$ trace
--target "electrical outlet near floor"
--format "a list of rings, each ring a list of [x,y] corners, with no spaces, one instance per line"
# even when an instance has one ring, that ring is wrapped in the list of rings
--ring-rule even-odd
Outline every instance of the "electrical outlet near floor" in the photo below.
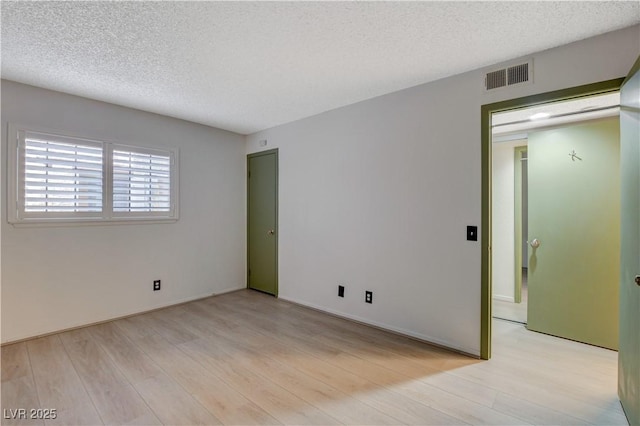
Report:
[[[157,291],[161,290],[161,280],[154,280],[153,283],[153,291]]]
[[[371,304],[372,302],[372,292],[370,291],[365,291],[365,302]]]

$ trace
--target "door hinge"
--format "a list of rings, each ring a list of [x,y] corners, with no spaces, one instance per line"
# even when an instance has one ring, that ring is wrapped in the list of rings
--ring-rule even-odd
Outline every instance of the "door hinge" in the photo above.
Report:
[[[248,172],[248,178],[252,177],[251,176],[251,172],[249,170]]]

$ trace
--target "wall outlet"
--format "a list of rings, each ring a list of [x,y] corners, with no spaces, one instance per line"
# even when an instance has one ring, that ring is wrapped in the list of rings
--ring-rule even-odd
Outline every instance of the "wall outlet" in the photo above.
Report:
[[[340,297],[344,297],[344,295],[345,287],[343,285],[339,285],[338,288],[338,296]]]
[[[365,291],[365,302],[371,304],[372,302],[372,292],[370,291]]]
[[[154,280],[153,283],[153,291],[157,291],[161,290],[161,280]]]

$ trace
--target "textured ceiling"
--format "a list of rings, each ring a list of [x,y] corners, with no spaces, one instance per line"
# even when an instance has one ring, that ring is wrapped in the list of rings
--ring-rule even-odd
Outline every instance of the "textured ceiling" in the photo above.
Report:
[[[2,78],[189,120],[246,134],[384,94],[628,26],[640,22],[640,2],[218,2],[2,2],[1,32]]]

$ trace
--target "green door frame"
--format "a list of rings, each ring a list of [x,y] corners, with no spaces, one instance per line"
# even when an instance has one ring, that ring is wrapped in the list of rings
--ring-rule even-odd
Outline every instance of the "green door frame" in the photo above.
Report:
[[[492,293],[491,270],[492,261],[491,254],[491,227],[492,219],[491,204],[492,142],[491,133],[491,114],[499,112],[528,107],[540,104],[577,98],[599,94],[618,91],[623,83],[624,77],[601,82],[559,90],[485,105],[481,105],[481,194],[482,198],[481,215],[481,329],[480,355],[481,359],[491,359],[491,341]]]
[[[514,272],[515,276],[514,297],[514,303],[521,303],[522,299],[522,275],[523,253],[522,237],[523,223],[523,187],[522,168],[523,154],[527,152],[528,147],[526,146],[519,146],[514,148],[514,201],[515,247],[515,267]]]
[[[275,264],[275,292],[274,296],[278,298],[279,284],[278,265],[279,261],[278,258],[279,242],[278,240],[279,232],[279,152],[278,147],[273,149],[258,152],[247,155],[246,167],[249,168],[250,159],[261,156],[275,154],[275,173],[276,177],[275,186],[275,233],[274,238],[276,239]],[[247,243],[246,264],[246,288],[249,288],[250,281],[249,272],[250,240],[250,224],[249,220],[250,208],[250,201],[249,196],[250,186],[249,176],[247,171],[246,196],[247,203],[246,232]]]

